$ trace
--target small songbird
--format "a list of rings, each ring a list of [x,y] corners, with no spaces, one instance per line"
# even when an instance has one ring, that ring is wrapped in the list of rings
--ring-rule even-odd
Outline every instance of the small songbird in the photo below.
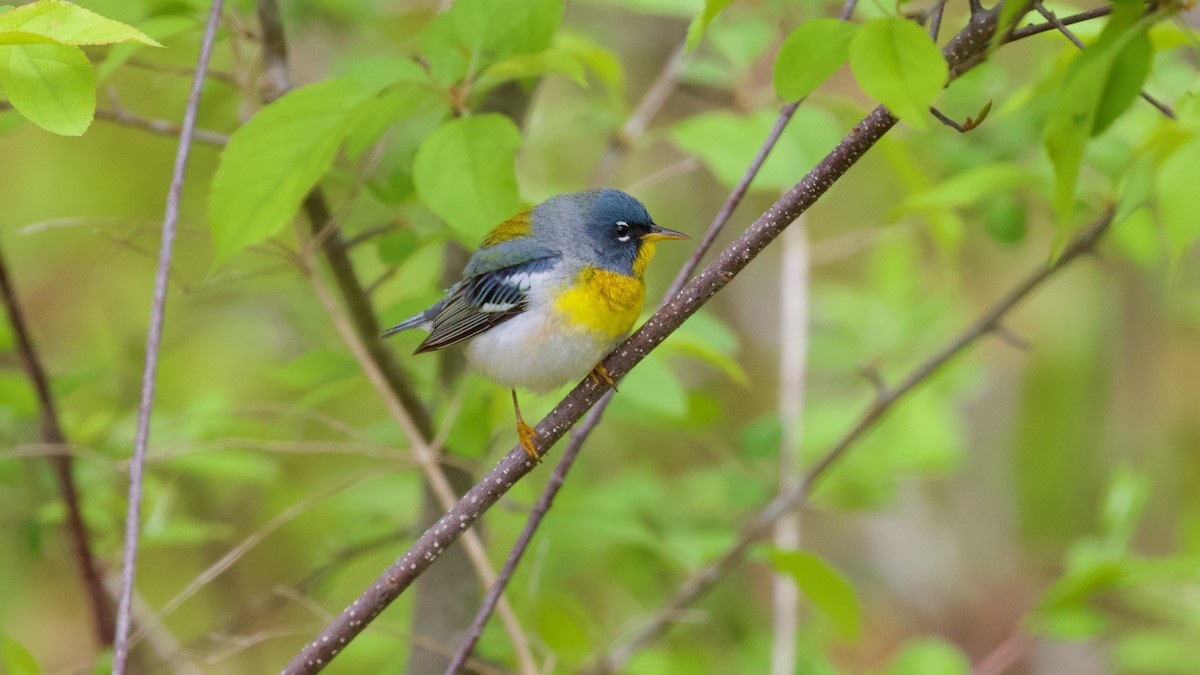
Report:
[[[467,263],[462,277],[437,304],[385,331],[383,337],[417,326],[431,332],[414,353],[432,352],[467,340],[466,357],[473,367],[493,381],[511,389],[520,443],[531,459],[541,460],[534,446],[535,430],[524,422],[517,401],[517,386],[542,394],[591,372],[592,378],[614,384],[600,361],[627,335],[642,310],[645,297],[644,273],[659,240],[690,238],[685,234],[657,226],[641,202],[617,189],[599,189],[558,195],[505,221],[489,233]]]

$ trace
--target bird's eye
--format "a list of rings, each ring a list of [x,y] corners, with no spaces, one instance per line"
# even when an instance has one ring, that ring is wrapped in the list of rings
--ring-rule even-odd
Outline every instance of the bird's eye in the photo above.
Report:
[[[614,230],[618,240],[623,242],[629,240],[630,230],[629,224],[623,221],[616,222]]]

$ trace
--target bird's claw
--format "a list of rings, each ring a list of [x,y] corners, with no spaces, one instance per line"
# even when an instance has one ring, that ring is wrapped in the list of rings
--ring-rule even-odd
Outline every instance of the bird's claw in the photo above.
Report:
[[[527,455],[536,462],[541,463],[541,455],[533,444],[538,435],[535,429],[522,421],[518,421],[517,427],[520,444]]]
[[[618,391],[616,384],[603,363],[598,363],[589,375],[593,382],[599,386],[604,383],[611,387],[614,391]]]

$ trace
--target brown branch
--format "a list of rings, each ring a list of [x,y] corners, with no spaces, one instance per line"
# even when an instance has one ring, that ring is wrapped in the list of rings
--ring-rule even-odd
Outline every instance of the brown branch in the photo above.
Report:
[[[882,420],[898,402],[980,339],[995,332],[1004,316],[1051,277],[1092,250],[1111,225],[1114,212],[1109,208],[1051,264],[1035,270],[939,352],[913,370],[897,385],[882,392],[831,450],[810,468],[808,473],[764,507],[752,522],[744,528],[736,543],[723,555],[685,583],[674,597],[628,639],[612,649],[598,661],[595,669],[600,672],[618,672],[636,651],[666,633],[686,610],[704,596],[744,559],[751,545],[770,530],[774,523],[804,503],[821,478],[862,438]]]
[[[593,186],[600,187],[606,186],[617,172],[621,158],[644,133],[653,117],[661,110],[678,84],[678,79],[691,57],[684,42],[679,43],[669,56],[658,76],[644,94],[639,103],[627,119],[621,130],[612,139],[596,170],[592,180]]]
[[[1104,6],[1059,19],[1059,23],[1063,25],[1072,25],[1109,15],[1112,11],[1112,4]],[[1059,29],[1055,23],[1030,24],[1022,28],[1013,30],[1006,42],[1012,42],[1045,32]]]
[[[182,126],[165,120],[139,117],[117,106],[111,109],[99,108],[95,111],[95,118],[101,120],[112,122],[124,126],[141,129],[157,135],[172,137],[178,137],[182,131]],[[193,135],[193,141],[216,147],[223,147],[228,144],[229,136],[219,132],[201,129],[195,129]]]
[[[508,582],[566,478],[584,443],[599,423],[612,397],[610,392],[599,400],[582,423],[573,433],[563,455],[528,518],[524,529],[511,549],[499,576],[486,597],[446,673],[452,675],[465,663],[478,640],[494,607],[493,595],[498,596]],[[745,173],[725,201],[692,255],[681,268],[662,300],[664,304],[680,290],[693,273],[740,202],[800,104],[796,102],[783,107],[774,126]]]
[[[186,168],[195,133],[196,117],[223,5],[223,0],[213,0],[203,36],[195,73],[187,101],[165,209],[160,250],[155,278],[134,450],[130,466],[130,480],[120,592],[118,602],[116,633],[114,641],[113,675],[124,675],[129,655],[129,637],[140,525],[140,513],[144,466],[146,458],[159,351],[161,342],[173,248]]]
[[[1003,675],[1023,657],[1037,643],[1036,639],[1019,625],[1013,633],[970,669],[970,675]]]
[[[175,123],[159,119],[143,118],[130,113],[118,105],[111,109],[97,108],[94,114],[95,119],[112,122],[124,126],[140,129],[156,135],[178,137],[181,131],[181,127]],[[194,134],[194,141],[217,147],[223,147],[228,144],[229,136],[219,132],[200,129],[195,129]],[[13,109],[11,103],[4,101],[0,101],[0,111]]]
[[[72,471],[73,458],[67,450],[68,445],[60,425],[48,377],[39,358],[18,300],[14,285],[0,250],[0,291],[14,337],[20,362],[34,388],[39,404],[42,442],[56,451],[47,457],[55,476],[59,493],[66,510],[66,524],[70,542],[82,579],[92,617],[95,636],[101,646],[112,645],[115,630],[112,601],[104,586],[90,543],[90,537],[81,512],[79,495]]]
[[[946,0],[937,0],[932,8],[928,11],[929,33],[932,40],[936,43],[939,37],[945,8]]]
[[[622,377],[728,283],[800,215],[811,206],[899,120],[881,105],[872,111],[823,160],[754,223],[712,263],[653,315],[648,321],[603,362],[613,379]],[[535,466],[522,449],[515,447],[369,587],[286,666],[284,673],[311,673],[319,671],[399,595],[476,520]],[[537,450],[546,453],[605,393],[608,388],[585,378],[537,426]],[[943,53],[955,74],[965,71],[986,49],[994,33],[1001,4],[974,17],[962,31],[944,47]]]
[[[1034,8],[1057,30],[1080,50],[1086,49],[1084,44],[1056,15],[1045,8],[1041,1],[1035,3]],[[1146,92],[1142,89],[1140,96],[1171,120],[1177,119],[1174,111],[1168,106]]]

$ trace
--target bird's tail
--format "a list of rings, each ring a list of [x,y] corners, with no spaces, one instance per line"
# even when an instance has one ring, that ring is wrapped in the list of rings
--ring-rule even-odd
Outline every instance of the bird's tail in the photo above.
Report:
[[[419,313],[382,332],[380,338],[386,338],[402,331],[414,328],[422,328],[429,331],[432,327],[432,321],[436,313],[440,306],[435,306]]]

